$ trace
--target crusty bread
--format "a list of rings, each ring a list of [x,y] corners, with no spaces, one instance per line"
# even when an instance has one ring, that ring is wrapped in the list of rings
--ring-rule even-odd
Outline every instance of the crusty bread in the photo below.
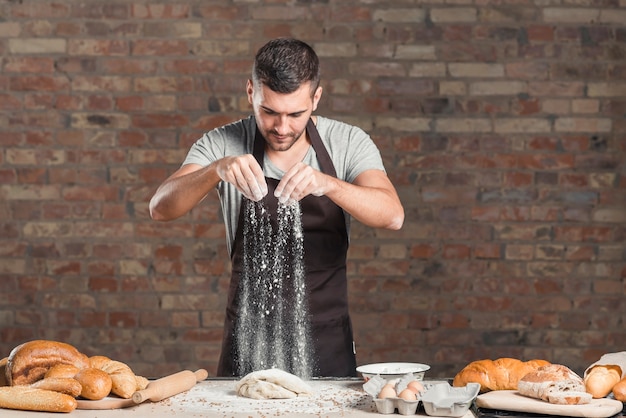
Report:
[[[108,373],[112,381],[112,385],[111,392],[120,397],[127,399],[131,398],[137,389],[137,380],[135,375],[128,365],[119,361],[112,360],[105,356],[94,356],[89,358],[90,366],[91,367],[102,370]]]
[[[137,391],[142,390],[146,388],[149,382],[150,381],[146,378],[145,377],[136,375],[136,377],[135,375],[137,386],[136,384],[136,389]]]
[[[582,378],[566,366],[555,364],[550,364],[539,368],[523,376],[518,383],[518,392],[522,395],[542,400],[547,402],[559,404],[586,404],[591,401],[592,395],[586,392],[584,383]]]
[[[78,381],[73,378],[59,377],[51,377],[47,378],[44,378],[29,385],[34,388],[49,390],[58,392],[66,394],[75,397],[79,396],[82,390],[82,385]]]
[[[74,397],[58,392],[34,388],[24,385],[10,386],[0,387],[0,408],[34,411],[53,412],[70,412],[76,409],[78,403]]]
[[[53,378],[51,377],[60,378],[73,378],[78,373],[80,369],[74,365],[66,364],[58,364],[53,366],[48,370],[44,376],[44,378]]]
[[[562,392],[556,392],[552,394],[548,395],[548,402],[553,404],[568,405],[578,405],[589,404],[592,399],[592,395],[586,392],[576,392],[564,391]]]
[[[57,364],[71,364],[81,369],[89,366],[88,357],[81,353],[73,346],[65,343],[45,340],[34,340],[19,345],[12,350],[8,357],[7,366],[7,378],[9,385],[27,385],[43,378],[48,369]]]
[[[100,400],[107,396],[111,392],[112,386],[112,380],[108,373],[102,370],[90,367],[79,371],[74,378],[82,385],[82,391],[80,392],[80,396],[86,399],[93,400]]]
[[[626,402],[626,377],[625,377],[617,383],[612,389],[613,394],[615,399],[622,402]]]
[[[587,392],[597,399],[606,397],[611,392],[613,388],[621,379],[622,370],[620,366],[616,365],[595,365],[587,373],[584,378],[585,387]]]
[[[456,375],[453,381],[453,386],[464,386],[470,383],[479,383],[481,386],[480,392],[486,392],[494,390],[515,390],[520,379],[528,373],[542,366],[550,364],[548,361],[539,359],[524,361],[512,358],[501,358],[494,360],[487,359],[471,362]]]
[[[8,359],[8,357],[4,357],[6,358],[0,359],[0,387],[8,385],[8,381],[6,375],[6,371]]]

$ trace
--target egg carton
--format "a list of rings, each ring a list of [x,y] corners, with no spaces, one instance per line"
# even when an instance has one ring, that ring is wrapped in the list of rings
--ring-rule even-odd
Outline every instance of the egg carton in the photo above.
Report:
[[[394,398],[374,399],[378,413],[383,414],[393,414],[397,410],[399,414],[404,415],[412,415],[416,414],[419,404],[419,400],[412,401],[408,401],[397,397],[392,397]]]
[[[375,398],[374,400],[378,413],[385,414],[393,414],[397,410],[400,415],[412,415],[416,414],[421,401],[424,408],[425,413],[430,416],[447,417],[461,417],[466,414],[480,390],[480,385],[476,383],[470,383],[463,387],[452,387],[448,382],[438,382],[436,383],[424,383],[424,390],[416,401],[402,399],[398,397],[392,397],[383,399]]]

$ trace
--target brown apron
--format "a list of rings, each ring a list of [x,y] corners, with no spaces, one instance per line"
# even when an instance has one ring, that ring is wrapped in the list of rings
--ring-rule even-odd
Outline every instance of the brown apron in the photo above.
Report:
[[[343,210],[328,198],[309,195],[301,200],[302,223],[304,234],[304,257],[311,324],[311,331],[314,349],[314,358],[317,368],[312,374],[317,377],[341,377],[356,376],[356,360],[354,350],[352,328],[348,311],[346,265],[346,255],[348,247],[348,235]],[[242,210],[240,210],[239,219],[231,256],[233,266],[226,313],[222,350],[217,372],[218,376],[236,376],[234,333],[237,321],[239,300],[238,291],[243,255],[243,227]],[[322,172],[336,177],[335,168],[313,122],[309,120],[307,127],[307,134],[316,153]],[[267,177],[268,193],[265,199],[269,212],[275,216],[279,201],[274,197],[274,191],[279,181]],[[259,164],[263,167],[265,140],[257,129],[254,145],[254,155]]]

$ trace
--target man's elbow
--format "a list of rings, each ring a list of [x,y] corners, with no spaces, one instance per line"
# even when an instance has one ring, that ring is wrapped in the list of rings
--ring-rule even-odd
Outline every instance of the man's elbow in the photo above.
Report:
[[[152,220],[159,221],[165,221],[169,220],[162,211],[155,198],[153,198],[149,203],[149,214]]]
[[[404,222],[405,216],[404,208],[400,204],[399,206],[389,209],[388,216],[380,218],[386,220],[386,223],[380,226],[389,230],[400,230],[402,227]]]
[[[390,222],[387,227],[387,229],[392,230],[399,230],[402,228],[404,221],[404,213],[402,210],[399,214],[391,218]]]

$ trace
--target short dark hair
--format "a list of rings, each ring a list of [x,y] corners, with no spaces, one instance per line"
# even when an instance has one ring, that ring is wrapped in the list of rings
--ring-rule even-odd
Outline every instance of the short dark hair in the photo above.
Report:
[[[318,57],[313,48],[303,41],[291,38],[278,38],[270,41],[260,48],[256,54],[252,72],[253,82],[256,84],[260,82],[275,92],[286,94],[294,92],[305,82],[311,81],[311,95],[313,95],[319,85],[320,79],[320,69]]]

